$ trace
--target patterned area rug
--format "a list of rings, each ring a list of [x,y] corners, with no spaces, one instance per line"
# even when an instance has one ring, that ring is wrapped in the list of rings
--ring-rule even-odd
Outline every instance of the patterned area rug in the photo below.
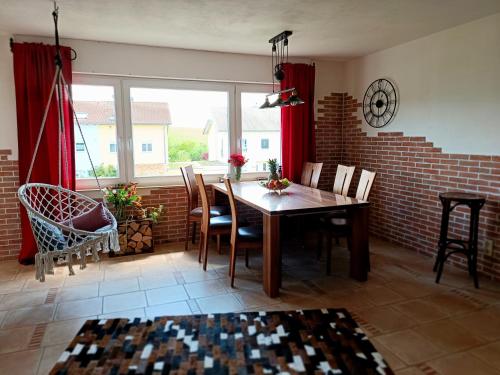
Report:
[[[163,317],[158,317],[154,321],[137,319],[130,321],[126,319],[94,320],[87,321],[53,368],[51,374],[253,374],[301,373],[316,374],[320,373],[335,374],[394,374],[360,328],[345,309],[323,309],[315,310],[235,313]]]

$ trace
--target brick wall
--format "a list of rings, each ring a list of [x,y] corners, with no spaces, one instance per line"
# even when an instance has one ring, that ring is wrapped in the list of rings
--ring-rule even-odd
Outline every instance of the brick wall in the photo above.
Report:
[[[332,131],[335,135],[341,134],[341,141],[328,138],[331,142],[330,147],[327,140],[318,150],[318,160],[321,161],[322,154],[331,149],[334,156],[326,160],[330,163],[338,159],[344,164],[357,166],[356,173],[352,183],[350,193],[354,195],[361,168],[376,171],[377,175],[370,198],[372,204],[370,224],[370,231],[374,234],[429,256],[435,256],[441,216],[441,207],[438,197],[439,192],[458,190],[485,194],[487,201],[480,214],[479,245],[482,249],[485,239],[494,239],[494,249],[493,256],[486,256],[480,248],[479,255],[478,268],[481,273],[500,281],[500,155],[490,156],[446,153],[422,136],[406,136],[401,132],[380,132],[375,136],[369,136],[359,128],[362,121],[356,113],[361,104],[354,98],[346,94],[333,94],[319,101],[318,133],[327,132],[332,128],[341,127]],[[459,237],[468,237],[469,208],[459,208],[453,213],[450,223],[450,233]],[[451,261],[457,266],[465,268],[465,258],[456,255]],[[328,190],[332,185],[331,172],[329,168],[325,179],[328,183]],[[344,105],[340,108],[337,104],[343,101]],[[338,148],[340,143],[341,150],[340,158]]]
[[[19,210],[19,202],[17,198],[17,190],[19,185],[18,162],[10,160],[11,150],[0,150],[0,261],[4,260],[15,259],[19,253],[21,242]]]

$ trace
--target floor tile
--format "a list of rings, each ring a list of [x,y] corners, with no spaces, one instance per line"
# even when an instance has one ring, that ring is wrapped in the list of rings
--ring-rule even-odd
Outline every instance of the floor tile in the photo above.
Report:
[[[153,274],[151,275],[142,276],[138,278],[139,284],[141,290],[145,290],[164,287],[169,286],[177,285],[176,277],[172,274],[161,275]]]
[[[12,353],[0,355],[0,374],[31,375],[36,375],[38,366],[40,359],[42,351],[40,350],[30,350],[28,351],[23,351]]]
[[[15,327],[35,325],[36,324],[50,322],[53,318],[56,305],[52,304],[43,305],[19,309],[9,311],[4,319],[2,324],[2,328],[10,328]]]
[[[479,345],[484,342],[472,332],[455,323],[450,319],[446,319],[418,326],[418,332],[434,344],[447,352],[453,352],[462,350]]]
[[[104,296],[124,293],[131,292],[139,290],[139,283],[137,278],[133,276],[133,278],[106,280],[99,283],[99,296]]]
[[[264,306],[275,305],[281,302],[281,298],[270,298],[262,292],[248,291],[242,291],[233,294],[238,300],[244,308],[254,308]]]
[[[18,292],[22,290],[26,280],[12,280],[8,281],[4,281],[0,282],[0,294],[13,293]]]
[[[144,318],[146,315],[144,309],[145,308],[136,308],[138,309],[134,309],[123,311],[111,312],[106,314],[102,314],[97,317],[100,319],[116,319],[120,318],[132,320],[136,318]]]
[[[188,315],[192,315],[191,309],[186,301],[182,301],[180,302],[176,302],[167,304],[157,305],[145,308],[146,316],[151,319],[156,317],[163,316]]]
[[[420,323],[423,323],[441,319],[447,317],[447,314],[433,304],[421,299],[418,299],[394,305],[395,309],[403,313]]]
[[[428,362],[429,366],[436,370],[441,375],[473,374],[476,375],[500,375],[500,372],[479,359],[467,353],[458,353],[442,358],[441,358]]]
[[[65,350],[68,344],[55,344],[57,345],[48,346],[43,349],[37,375],[44,375],[49,374],[50,371]]]
[[[207,281],[198,282],[194,283],[186,284],[184,286],[190,298],[198,298],[212,296],[219,294],[227,293],[227,290],[222,282],[218,280],[205,280]]]
[[[437,308],[442,311],[450,315],[454,315],[459,314],[466,312],[473,311],[481,307],[481,304],[476,302],[472,299],[466,297],[468,296],[465,292],[459,291],[457,292],[450,291],[438,294],[434,294],[421,299],[432,304]]]
[[[64,302],[76,300],[87,299],[97,297],[99,288],[97,283],[91,283],[89,284],[84,284],[71,286],[67,286],[60,289],[57,293],[56,302]]]
[[[401,313],[387,306],[385,307],[376,307],[365,310],[358,311],[357,315],[369,324],[375,327],[381,333],[386,333],[398,330],[402,330],[415,325],[415,321]]]
[[[158,305],[167,303],[180,301],[189,299],[189,297],[185,290],[183,286],[179,285],[175,286],[147,290],[146,293],[148,304],[150,306]]]
[[[104,297],[103,302],[103,314],[118,311],[123,311],[137,308],[141,308],[147,306],[146,297],[144,291],[137,291],[139,292],[126,293],[114,295]]]
[[[219,278],[220,276],[217,271],[211,270],[204,271],[201,269],[199,270],[187,270],[181,271],[181,273],[186,283],[191,283],[203,281],[207,280],[211,280]]]
[[[500,305],[495,305],[482,310],[478,311],[455,318],[453,320],[461,326],[490,341],[500,339]]]
[[[21,292],[9,294],[5,295],[0,301],[0,310],[9,310],[19,308],[34,306],[44,304],[49,290],[40,290],[42,291],[26,292]]]
[[[231,294],[224,294],[210,297],[202,298],[197,299],[197,302],[203,314],[204,313],[219,313],[240,311],[243,307],[236,297]]]
[[[370,340],[375,347],[378,352],[382,355],[384,359],[392,370],[396,370],[401,369],[406,367],[407,365],[391,351],[377,340],[377,338],[370,338]]]
[[[81,300],[59,303],[56,312],[55,319],[58,320],[74,319],[74,318],[94,316],[98,315],[102,313],[102,298],[98,297],[85,300]]]
[[[493,343],[476,348],[470,351],[473,355],[477,357],[489,365],[496,368],[498,370],[500,370],[500,341],[498,341]]]
[[[42,342],[42,347],[59,344],[69,344],[74,337],[78,332],[81,327],[82,327],[86,320],[96,318],[95,316],[91,316],[87,318],[81,318],[57,321],[52,322],[47,325],[44,336]]]
[[[35,326],[27,326],[23,327],[8,329],[0,329],[0,353],[14,352],[27,349],[29,343],[34,332]]]
[[[389,349],[406,363],[410,365],[414,365],[433,358],[443,354],[445,352],[440,349],[422,336],[411,330],[404,330],[377,337],[380,343]]]

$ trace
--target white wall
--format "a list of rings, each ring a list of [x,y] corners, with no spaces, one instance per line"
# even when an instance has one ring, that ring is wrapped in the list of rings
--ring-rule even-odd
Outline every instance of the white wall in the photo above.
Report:
[[[369,83],[378,78],[388,78],[394,81],[399,89],[400,105],[394,121],[379,131],[404,131],[406,135],[425,136],[438,147],[442,147],[444,152],[456,153],[500,155],[500,13],[495,15],[481,19],[351,61],[346,64],[346,90],[361,102]],[[363,119],[363,129],[374,135],[378,131],[368,126]]]
[[[13,154],[12,158],[16,160],[17,158],[17,134],[16,111],[12,56],[9,44],[9,36],[0,33],[0,130],[1,134],[0,139],[0,149],[12,149]]]
[[[71,40],[62,40],[62,44],[70,46],[78,52],[78,58],[73,63],[73,72],[113,75],[223,81],[254,83],[271,83],[271,62],[269,56],[248,55],[154,47],[124,44],[75,40]],[[0,94],[0,107],[2,115],[1,130],[8,136],[0,138],[0,148],[11,148],[17,159],[17,145],[14,89],[12,67],[12,57],[8,44],[8,36],[0,36],[0,86],[2,90]],[[343,91],[343,63],[332,61],[316,61],[316,97],[320,98],[331,92]],[[35,42],[54,43],[51,38],[32,36],[15,36],[16,42]],[[311,59],[289,59],[293,62],[312,63]]]

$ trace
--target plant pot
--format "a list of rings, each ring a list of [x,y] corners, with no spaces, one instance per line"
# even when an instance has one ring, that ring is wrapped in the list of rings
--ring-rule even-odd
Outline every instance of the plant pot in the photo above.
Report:
[[[150,253],[154,251],[153,222],[151,219],[143,218],[145,219],[129,219],[118,223],[118,232],[120,248],[120,252],[110,252],[110,256],[116,256],[131,255],[145,253]]]

